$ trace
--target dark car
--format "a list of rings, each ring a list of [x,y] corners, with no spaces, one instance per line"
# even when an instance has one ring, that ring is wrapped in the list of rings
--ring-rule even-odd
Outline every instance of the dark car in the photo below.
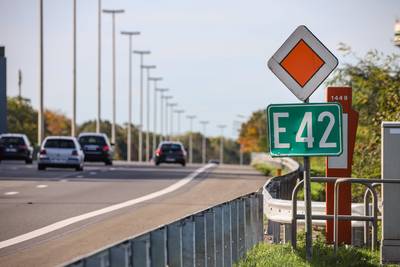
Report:
[[[25,134],[0,134],[0,160],[24,160],[28,164],[32,164],[33,148],[29,141],[29,140]]]
[[[113,155],[113,150],[111,145],[106,134],[100,133],[81,133],[78,138],[78,142],[79,142],[83,150],[85,157],[85,161],[99,162],[103,162],[107,165],[112,165]]]
[[[187,165],[186,164],[186,152],[183,145],[179,142],[165,141],[163,143],[162,141],[155,152],[155,154],[154,161],[156,165],[158,165],[162,163],[176,163],[180,164],[183,166]]]

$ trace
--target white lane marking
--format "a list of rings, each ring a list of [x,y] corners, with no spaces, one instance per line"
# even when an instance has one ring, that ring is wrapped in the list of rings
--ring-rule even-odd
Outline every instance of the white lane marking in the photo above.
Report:
[[[94,172],[91,172],[88,174],[92,175],[96,175],[98,173]]]
[[[112,171],[117,169],[113,167],[110,167],[109,170]]]
[[[186,177],[171,185],[163,189],[138,198],[130,200],[104,208],[84,214],[69,218],[52,224],[16,237],[0,242],[0,249],[20,243],[54,231],[63,228],[67,226],[87,219],[114,211],[120,209],[138,204],[142,202],[150,200],[172,192],[187,184],[200,174],[216,164],[208,164],[196,170],[192,173]]]
[[[81,175],[79,175],[75,177],[79,178],[83,178],[85,176]]]
[[[42,184],[40,185],[35,186],[38,188],[47,188],[48,186],[49,185]]]
[[[11,191],[9,192],[5,192],[4,195],[15,195],[20,193],[15,191]]]
[[[68,182],[68,180],[67,179],[64,179],[60,180],[60,182]]]

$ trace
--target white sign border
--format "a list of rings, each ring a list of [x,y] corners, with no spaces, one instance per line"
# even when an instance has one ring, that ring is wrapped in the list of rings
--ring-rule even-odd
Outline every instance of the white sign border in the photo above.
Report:
[[[339,114],[343,114],[343,110],[341,104],[337,102],[328,102],[324,103],[301,103],[279,104],[271,104],[267,106],[266,112],[268,123],[268,127],[269,133],[268,131],[269,150],[271,157],[299,157],[310,156],[327,157],[331,156],[332,157],[339,156],[344,152],[343,145],[343,131],[341,130],[339,131],[340,139],[340,151],[337,153],[310,153],[306,155],[302,154],[295,153],[285,154],[278,154],[272,153],[271,147],[272,143],[271,126],[273,122],[269,122],[270,115],[269,117],[271,107],[288,107],[308,105],[309,106],[313,105],[314,106],[335,106],[338,108]],[[342,116],[339,116],[339,128],[342,129],[343,125]]]
[[[338,65],[338,60],[322,43],[318,38],[314,36],[310,30],[305,25],[300,25],[289,37],[268,61],[268,66],[271,70],[297,98],[303,101],[309,97]],[[280,64],[280,63],[297,44],[302,39],[325,63],[313,76],[306,84],[302,87],[294,80]]]

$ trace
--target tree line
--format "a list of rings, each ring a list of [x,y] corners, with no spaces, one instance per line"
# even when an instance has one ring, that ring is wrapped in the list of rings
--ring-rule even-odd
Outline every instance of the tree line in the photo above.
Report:
[[[8,112],[7,116],[8,126],[8,131],[14,133],[24,133],[35,146],[38,146],[37,141],[37,111],[33,108],[29,99],[18,97],[8,97]],[[51,135],[68,136],[71,132],[71,120],[61,112],[47,109],[44,113],[45,123],[45,136]],[[128,124],[116,124],[116,130],[115,159],[120,160],[126,160],[127,156],[127,128]],[[238,164],[240,159],[239,151],[240,147],[239,143],[235,140],[228,138],[224,138],[224,163],[231,164]],[[219,160],[220,150],[220,137],[206,137],[207,144],[206,148],[207,161],[211,159],[215,159]],[[192,132],[193,148],[193,163],[199,163],[202,161],[202,143],[203,135],[199,132]],[[138,127],[132,124],[132,160],[136,161],[138,158]],[[95,132],[96,128],[96,124],[95,120],[90,120],[77,125],[77,134],[84,132]],[[189,139],[190,133],[188,132],[179,136],[174,136],[173,140],[182,141],[187,151],[189,148]],[[103,120],[100,125],[100,131],[110,136],[111,134],[111,122],[107,120]],[[152,146],[153,134],[155,133],[150,132],[150,151],[154,151],[156,148]],[[244,159],[244,163],[248,164],[249,160],[249,155],[245,152]],[[143,144],[143,158],[145,158],[145,144]],[[155,137],[159,140],[159,134]]]

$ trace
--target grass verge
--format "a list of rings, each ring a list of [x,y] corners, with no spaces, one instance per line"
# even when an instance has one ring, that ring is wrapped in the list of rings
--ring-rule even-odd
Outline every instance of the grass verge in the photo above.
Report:
[[[333,247],[324,243],[322,239],[318,239],[313,241],[313,257],[311,262],[307,262],[305,258],[305,248],[304,241],[300,241],[297,249],[293,250],[289,244],[271,244],[263,243],[259,244],[249,251],[244,259],[243,259],[234,265],[238,267],[248,267],[275,266],[279,267],[304,266],[326,267],[333,266],[358,267],[381,266],[379,262],[379,251],[372,252],[366,249],[356,248],[349,246],[340,246],[336,258],[333,253]],[[384,265],[387,266],[399,266],[397,265]]]

